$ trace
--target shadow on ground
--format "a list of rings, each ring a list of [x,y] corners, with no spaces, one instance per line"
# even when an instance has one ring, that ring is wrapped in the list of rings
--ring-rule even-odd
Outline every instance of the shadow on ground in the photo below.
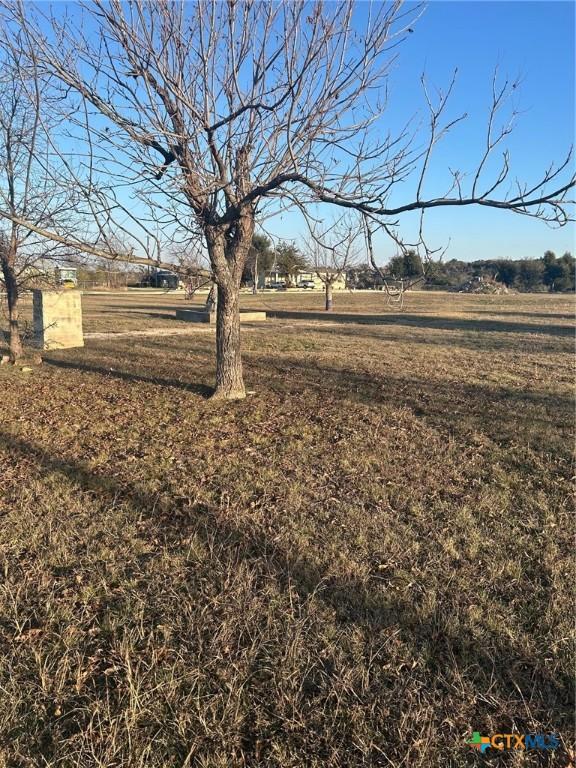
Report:
[[[451,335],[441,334],[412,335],[408,343],[429,346],[438,346],[478,351],[501,352],[518,351],[518,339],[504,334],[495,335],[476,333],[459,332],[453,329]],[[405,344],[407,339],[402,335],[402,325],[398,323],[379,325],[375,331],[375,324],[355,325],[317,322],[313,325],[306,324],[301,330],[324,335],[349,337],[358,341],[365,338],[386,342]],[[532,346],[540,354],[556,354],[564,352],[572,353],[573,349],[572,340],[568,335],[550,336],[541,333],[537,338],[532,335],[526,343],[526,348]]]
[[[400,313],[400,314],[383,315],[334,312],[330,313],[314,311],[268,310],[268,316],[281,319],[320,320],[336,323],[353,323],[379,325],[393,325],[429,329],[486,332],[537,334],[557,336],[574,336],[574,329],[568,325],[549,325],[491,320],[444,317]]]
[[[287,552],[253,526],[241,527],[227,519],[220,508],[177,501],[165,506],[145,491],[109,476],[96,475],[81,463],[64,460],[52,455],[38,446],[7,433],[0,433],[0,445],[12,455],[32,459],[47,472],[63,476],[79,490],[95,494],[100,501],[127,504],[137,520],[147,519],[149,539],[163,541],[163,546],[179,547],[183,532],[193,532],[207,542],[213,552],[215,543],[217,556],[230,558],[236,563],[242,561],[274,578],[282,589],[295,588],[301,600],[320,600],[335,613],[337,624],[344,626],[353,625],[368,636],[384,628],[392,628],[400,632],[403,640],[414,649],[414,657],[427,659],[427,670],[420,670],[432,676],[441,689],[449,668],[456,668],[481,691],[486,690],[503,699],[528,701],[532,711],[557,712],[558,725],[571,723],[572,685],[567,675],[551,675],[544,660],[526,656],[507,637],[492,630],[479,637],[473,634],[461,619],[457,632],[450,630],[441,606],[429,612],[425,619],[408,597],[401,597],[380,579],[358,580],[332,576],[297,553]],[[501,720],[503,731],[512,726],[530,731],[530,720],[523,721],[521,704],[520,710],[509,714],[509,721]],[[477,704],[478,719],[493,713],[490,699]],[[530,680],[531,690],[520,691],[517,682],[520,674],[522,681]]]
[[[46,358],[45,363],[50,366],[63,369],[83,371],[88,373],[92,373],[133,383],[147,383],[165,387],[175,388],[194,393],[207,398],[213,393],[213,388],[203,384],[183,381],[139,374],[134,372],[115,368],[95,365],[89,363],[58,359],[54,358]]]

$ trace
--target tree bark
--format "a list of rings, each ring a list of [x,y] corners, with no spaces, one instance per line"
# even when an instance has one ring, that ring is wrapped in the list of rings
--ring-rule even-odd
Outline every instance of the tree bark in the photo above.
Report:
[[[19,294],[16,276],[14,270],[13,264],[8,260],[2,260],[2,268],[6,290],[8,307],[9,327],[9,354],[11,363],[16,363],[23,355],[23,348],[19,324]]]
[[[325,287],[325,310],[330,312],[333,308],[333,288],[331,282],[326,282]]]
[[[216,388],[212,398],[231,400],[245,398],[246,394],[243,379],[240,338],[239,292],[234,285],[218,284],[216,347]]]
[[[231,223],[205,226],[204,233],[217,290],[216,331],[216,387],[212,397],[219,400],[233,400],[242,399],[246,396],[243,378],[240,338],[240,288],[242,276],[254,232],[254,211],[249,208],[240,212],[237,219]]]

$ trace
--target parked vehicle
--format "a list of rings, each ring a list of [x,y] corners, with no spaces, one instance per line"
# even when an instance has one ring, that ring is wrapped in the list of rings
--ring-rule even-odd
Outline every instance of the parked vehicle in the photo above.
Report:
[[[302,280],[298,285],[298,287],[305,289],[314,289],[316,286],[314,281],[312,280]]]
[[[165,290],[176,290],[179,286],[179,280],[178,275],[168,270],[162,269],[158,269],[144,277],[141,283],[141,287],[148,287],[161,288]]]
[[[285,289],[286,285],[284,282],[274,282],[266,284],[266,288],[280,290]]]

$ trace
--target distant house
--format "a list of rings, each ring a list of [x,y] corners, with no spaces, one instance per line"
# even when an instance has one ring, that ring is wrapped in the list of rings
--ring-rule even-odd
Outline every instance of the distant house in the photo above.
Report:
[[[347,287],[347,277],[345,271],[338,274],[339,270],[327,267],[323,267],[315,270],[300,273],[298,277],[299,282],[310,281],[314,281],[314,288],[317,290],[324,290],[324,282],[320,276],[324,276],[329,277],[336,276],[332,285],[333,290],[345,290]]]
[[[318,275],[319,272],[322,275],[326,274],[331,275],[339,271],[331,268],[322,268],[317,271],[311,269],[299,271],[295,276],[293,275],[288,281],[288,276],[284,271],[277,269],[273,269],[260,275],[259,280],[259,287],[264,288],[270,285],[278,286],[282,283],[285,287],[289,281],[292,283],[293,287],[298,287],[305,283],[307,289],[316,290],[320,291],[324,290],[324,283]],[[337,291],[347,289],[347,284],[346,273],[341,273],[332,284],[333,290]]]

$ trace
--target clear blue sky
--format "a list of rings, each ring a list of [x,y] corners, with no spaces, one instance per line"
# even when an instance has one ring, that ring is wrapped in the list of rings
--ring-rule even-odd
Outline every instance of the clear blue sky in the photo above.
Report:
[[[546,2],[470,0],[431,0],[422,17],[414,25],[414,31],[399,49],[400,57],[390,79],[392,91],[390,120],[394,121],[409,117],[418,109],[425,118],[426,112],[419,80],[424,71],[429,84],[446,87],[456,66],[458,73],[451,114],[467,113],[471,116],[449,136],[436,157],[429,179],[428,189],[432,197],[445,188],[447,165],[471,170],[482,149],[491,94],[492,76],[496,65],[502,78],[521,78],[514,105],[521,110],[516,129],[508,141],[513,173],[522,180],[536,180],[552,161],[564,157],[575,137],[575,2]],[[438,210],[427,214],[427,234],[432,245],[451,243],[445,259],[516,258],[538,258],[547,248],[562,253],[567,250],[574,252],[575,229],[573,223],[561,229],[551,229],[545,223],[505,212],[471,208]],[[294,237],[293,221],[287,216],[283,222],[275,220],[270,225],[278,236]],[[386,260],[393,252],[391,245],[379,240],[379,260]],[[410,235],[411,223],[407,218],[404,235]]]
[[[470,117],[455,129],[439,147],[430,169],[423,196],[437,197],[447,189],[447,167],[472,172],[482,154],[491,97],[492,76],[497,65],[501,80],[521,78],[521,86],[515,90],[514,106],[521,111],[515,130],[506,145],[511,155],[511,176],[527,182],[538,181],[552,160],[562,160],[575,138],[575,3],[571,0],[562,1],[490,0],[431,0],[420,19],[413,24],[413,32],[398,49],[399,58],[390,76],[390,106],[385,119],[394,129],[418,113],[425,122],[427,113],[419,77],[425,72],[428,85],[446,88],[457,66],[458,75],[448,114],[454,116],[466,111]],[[554,230],[542,222],[506,212],[471,207],[438,209],[427,213],[426,234],[430,245],[440,247],[450,243],[445,259],[456,258],[469,261],[484,258],[539,258],[548,248],[560,255],[566,250],[575,251],[575,228],[573,224]],[[266,223],[267,228],[275,237],[299,240],[307,232],[297,214],[287,214]],[[380,236],[376,241],[378,261],[385,262],[394,254],[393,244]],[[402,220],[401,233],[409,243],[415,234],[415,220],[409,216]],[[369,3],[357,0],[358,24],[368,12]],[[413,199],[408,190],[402,187],[393,196],[393,203],[407,202],[402,193]],[[73,4],[66,7],[73,12],[77,7]]]

